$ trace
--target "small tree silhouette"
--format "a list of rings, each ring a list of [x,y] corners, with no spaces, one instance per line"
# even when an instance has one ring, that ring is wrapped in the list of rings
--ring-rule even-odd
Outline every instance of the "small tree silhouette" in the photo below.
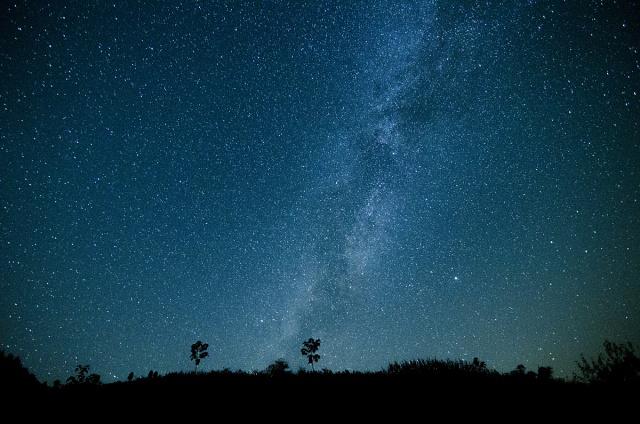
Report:
[[[93,373],[88,376],[87,375],[86,384],[97,385],[101,384],[101,378],[99,374]]]
[[[312,370],[314,370],[314,362],[318,362],[320,358],[320,355],[316,353],[320,346],[320,339],[309,338],[307,341],[303,342],[303,347],[301,350],[301,354],[308,357],[308,363],[312,365]]]
[[[538,368],[538,372],[537,376],[538,380],[545,381],[549,381],[553,379],[553,368],[551,367],[545,366],[541,366]]]
[[[267,367],[265,371],[269,376],[274,377],[279,377],[285,375],[289,373],[289,366],[288,362],[284,359],[280,358],[275,361]]]
[[[471,371],[479,373],[483,373],[487,372],[486,362],[482,361],[478,359],[480,358],[474,357],[470,367]]]
[[[515,369],[510,372],[511,375],[515,377],[519,377],[521,378],[525,376],[526,374],[526,369],[525,365],[521,364],[518,364]]]
[[[200,341],[195,342],[197,343],[192,344],[191,349],[191,354],[190,358],[195,362],[195,371],[197,374],[197,368],[200,363],[200,361],[208,356],[208,352],[207,351],[208,347],[208,343],[203,343]]]
[[[72,385],[81,384],[91,384],[96,385],[100,384],[100,375],[95,373],[90,374],[88,375],[90,369],[90,365],[84,365],[78,364],[75,369],[76,374],[75,376],[71,376],[67,379],[67,383]]]
[[[75,367],[75,371],[76,375],[75,376],[71,376],[67,379],[67,383],[70,384],[82,384],[86,382],[86,378],[89,371],[90,367],[89,365],[82,365],[80,364]]]

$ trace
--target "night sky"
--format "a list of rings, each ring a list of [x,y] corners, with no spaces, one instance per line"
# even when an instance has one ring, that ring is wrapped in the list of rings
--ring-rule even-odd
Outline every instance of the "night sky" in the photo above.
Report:
[[[191,370],[190,345],[199,339],[211,344],[201,369],[261,369],[281,356],[295,369],[306,364],[298,350],[310,336],[322,339],[320,368],[377,370],[394,360],[431,357],[471,360],[475,355],[501,371],[549,364],[558,375],[571,376],[581,353],[597,354],[604,340],[640,342],[640,5],[631,1],[393,2],[165,2],[43,2],[3,2],[0,20],[0,349],[16,354],[41,380],[66,379],[78,363],[87,363],[106,381],[125,378],[129,372]]]

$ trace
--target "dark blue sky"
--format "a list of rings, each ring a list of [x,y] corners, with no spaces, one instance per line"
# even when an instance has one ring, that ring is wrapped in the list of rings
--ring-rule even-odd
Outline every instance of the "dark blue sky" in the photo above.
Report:
[[[634,2],[547,1],[511,2],[198,2],[70,4],[20,1],[2,6],[0,53],[0,348],[19,355],[41,379],[66,378],[78,363],[89,363],[107,382],[127,374],[190,369],[189,346],[198,338],[211,344],[203,369],[261,369],[280,356],[301,367],[300,342],[311,336],[322,339],[320,366],[335,369],[378,369],[390,361],[420,357],[481,358],[500,370],[551,365],[560,375],[570,375],[580,354],[594,355],[605,338],[640,343],[640,56],[639,5]]]

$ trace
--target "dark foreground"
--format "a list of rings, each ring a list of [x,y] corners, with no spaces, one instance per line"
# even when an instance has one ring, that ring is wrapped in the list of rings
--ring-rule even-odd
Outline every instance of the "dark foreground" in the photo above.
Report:
[[[128,382],[94,385],[66,385],[62,387],[13,392],[13,408],[25,401],[29,405],[39,405],[56,415],[63,411],[74,411],[82,416],[88,414],[128,414],[161,416],[165,414],[223,415],[237,418],[263,416],[308,414],[329,416],[340,413],[371,416],[389,417],[418,414],[418,422],[435,413],[453,416],[484,416],[517,411],[518,417],[554,415],[561,410],[565,417],[588,416],[598,414],[616,415],[634,411],[638,386],[608,386],[581,384],[552,379],[545,381],[519,376],[490,375],[473,377],[402,375],[390,375],[386,373],[314,373],[277,375],[213,372],[208,374],[177,373],[151,378],[144,378]]]
[[[59,382],[51,386],[39,382],[21,363],[17,356],[0,354],[1,410],[5,417],[58,417],[73,421],[95,421],[104,417],[127,418],[133,416],[151,418],[181,417],[178,422],[189,421],[183,415],[196,416],[198,422],[212,421],[225,416],[224,422],[233,422],[242,417],[290,416],[303,417],[297,421],[306,421],[319,415],[337,419],[347,416],[381,418],[386,417],[411,416],[411,420],[428,421],[437,415],[472,417],[502,415],[513,421],[521,421],[533,416],[545,418],[566,418],[575,421],[576,417],[601,418],[609,422],[626,414],[635,415],[640,392],[640,360],[631,347],[606,343],[607,355],[590,362],[585,360],[579,365],[582,375],[570,381],[554,378],[552,367],[539,367],[537,371],[529,371],[521,364],[512,372],[501,373],[487,367],[485,363],[477,359],[472,362],[430,359],[390,363],[387,369],[374,372],[290,371],[287,362],[279,359],[263,371],[246,372],[242,371],[177,372],[160,375],[152,370],[144,378],[130,374],[126,382],[102,384],[98,374],[90,373],[90,366],[77,365],[75,374],[64,383]]]

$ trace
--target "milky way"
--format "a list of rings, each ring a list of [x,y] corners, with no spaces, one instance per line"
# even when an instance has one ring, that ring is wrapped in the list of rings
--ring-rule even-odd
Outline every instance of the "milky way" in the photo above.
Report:
[[[211,356],[201,364],[204,369],[261,369],[281,356],[295,368],[306,365],[298,352],[304,338],[322,339],[320,366],[335,369],[380,369],[390,361],[423,357],[469,359],[478,356],[500,370],[551,365],[559,375],[570,376],[581,353],[595,354],[604,339],[640,343],[640,238],[639,5],[592,2],[372,2],[283,2],[152,5],[121,3],[67,6],[19,3],[3,6],[0,73],[0,231],[0,348],[19,355],[42,380],[65,379],[78,363],[87,363],[107,381],[154,371],[189,370],[189,346],[198,338],[210,344]]]

